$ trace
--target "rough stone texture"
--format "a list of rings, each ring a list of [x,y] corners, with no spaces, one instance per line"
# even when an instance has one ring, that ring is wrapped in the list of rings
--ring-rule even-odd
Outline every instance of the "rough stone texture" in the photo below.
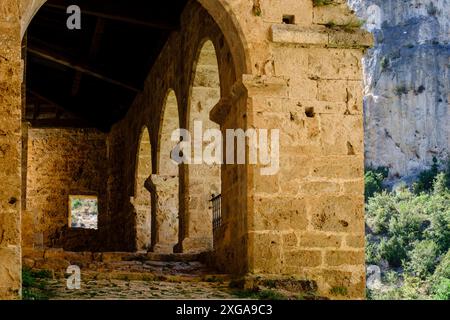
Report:
[[[107,138],[107,171],[106,188],[108,196],[107,213],[108,237],[102,241],[115,250],[136,250],[136,209],[131,200],[136,194],[136,171],[141,133],[144,126],[148,128],[152,150],[152,173],[158,175],[159,179],[180,177],[182,186],[186,185],[184,172],[165,170],[170,161],[165,145],[166,111],[169,92],[174,92],[180,127],[189,128],[189,103],[198,55],[206,39],[211,40],[216,51],[220,83],[220,102],[210,111],[211,118],[222,128],[251,128],[280,129],[280,171],[272,177],[260,176],[260,166],[226,164],[221,167],[221,184],[223,225],[214,236],[214,251],[210,259],[220,270],[240,275],[257,274],[267,279],[287,276],[317,284],[317,294],[332,298],[335,286],[345,287],[349,298],[364,298],[364,259],[361,253],[364,243],[347,241],[348,237],[361,237],[364,233],[363,204],[363,133],[361,84],[362,78],[361,58],[371,39],[360,32],[349,32],[348,27],[355,19],[343,1],[336,1],[337,5],[313,8],[311,0],[200,0],[190,2],[181,16],[181,28],[171,35],[148,77],[143,92],[139,94],[124,120],[114,126]],[[9,223],[8,231],[20,229],[20,206],[12,208],[8,201],[12,196],[20,200],[20,73],[20,25],[26,26],[39,3],[30,0],[28,7],[20,7],[18,0],[4,0],[0,6],[0,28],[7,28],[0,35],[0,52],[7,60],[0,58],[2,70],[0,93],[5,135],[5,157],[1,163],[6,173],[3,206],[18,218]],[[184,190],[171,183],[171,197],[166,194],[158,195],[158,183],[152,195],[152,211],[162,213],[164,202],[156,199],[172,199]],[[181,195],[178,238],[181,243],[192,227]],[[3,270],[19,275],[21,266],[8,255],[0,256]],[[323,30],[330,18],[344,26],[331,30]],[[13,255],[17,259],[20,237],[15,235]],[[294,25],[281,24],[285,16],[293,16]],[[18,275],[8,288],[19,288]],[[156,227],[152,233],[152,245],[157,245]],[[4,288],[0,297],[11,297]],[[8,274],[0,270],[0,280]],[[24,17],[19,22],[19,7]],[[178,205],[172,201],[171,210]]]
[[[142,131],[137,159],[135,194],[130,201],[133,205],[136,212],[136,246],[137,250],[148,250],[151,246],[151,228],[152,224],[151,217],[151,200],[152,194],[145,187],[145,182],[149,177],[152,172],[152,161],[151,156],[152,152],[149,132],[145,126]]]
[[[218,196],[221,192],[220,165],[208,165],[204,163],[195,163],[192,165],[187,165],[183,168],[185,171],[184,182],[185,180],[186,221],[184,239],[182,242],[182,252],[199,252],[211,250],[213,246],[212,221],[212,210],[210,201],[213,195]],[[192,158],[196,151],[202,155],[203,149],[195,150],[194,142],[196,138],[196,134],[194,131],[194,122],[200,122],[204,131],[211,129],[220,129],[220,126],[210,120],[209,115],[212,108],[219,102],[220,96],[220,85],[219,72],[216,53],[214,45],[211,41],[207,41],[203,46],[199,53],[189,105],[189,130],[192,140]],[[204,148],[210,141],[205,141],[201,144]]]
[[[385,0],[349,0],[350,4],[361,18],[367,21],[365,27],[375,35],[376,44],[368,53],[364,60],[365,76],[365,103],[366,165],[375,167],[382,166],[389,167],[391,178],[401,178],[410,183],[418,173],[430,167],[434,156],[440,160],[446,160],[449,155],[450,139],[450,117],[449,110],[450,74],[449,70],[450,44],[450,25],[449,12],[450,2],[446,0],[421,0],[407,1]]]
[[[156,196],[155,231],[155,235],[152,247],[152,251],[160,253],[173,253],[175,247],[178,242],[178,233],[179,225],[178,221],[179,205],[178,197],[179,183],[179,176],[159,175],[152,175],[150,179],[151,189]]]
[[[79,129],[41,129],[29,128],[28,133],[27,195],[26,208],[22,215],[22,246],[27,247],[49,247],[64,248],[68,250],[99,250],[102,244],[99,232],[106,232],[107,227],[107,210],[106,177],[107,172],[106,149],[106,135],[95,130]],[[98,230],[92,230],[72,229],[68,227],[69,209],[69,195],[94,195],[98,197]]]
[[[21,189],[21,89],[23,65],[21,57],[20,20],[18,2],[13,0],[1,0],[0,5],[0,178],[2,182],[0,193],[0,299],[13,299],[20,296],[21,268],[21,249],[20,245],[21,239],[20,231]]]

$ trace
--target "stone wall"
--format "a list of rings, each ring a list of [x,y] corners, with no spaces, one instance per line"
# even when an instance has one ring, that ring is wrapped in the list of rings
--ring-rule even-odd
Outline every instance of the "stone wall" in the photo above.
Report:
[[[291,278],[312,283],[318,295],[342,298],[364,298],[363,138],[362,111],[362,53],[371,43],[371,37],[357,29],[359,25],[343,0],[335,0],[332,5],[313,7],[312,0],[200,0],[190,2],[182,15],[180,29],[172,34],[147,79],[143,92],[139,94],[124,120],[114,126],[107,139],[107,155],[109,162],[106,187],[109,195],[107,220],[109,227],[107,243],[116,250],[136,250],[136,211],[130,200],[136,193],[135,186],[136,165],[141,131],[144,126],[148,128],[152,147],[152,171],[158,174],[162,111],[169,90],[173,89],[177,98],[180,127],[187,128],[188,105],[197,57],[205,39],[210,39],[216,50],[220,79],[221,99],[211,112],[211,117],[224,130],[228,128],[249,128],[280,129],[280,171],[274,176],[261,176],[259,166],[225,164],[221,167],[223,224],[215,238],[213,262],[220,270],[251,278],[257,276],[268,279]],[[20,141],[20,79],[13,77],[20,74],[19,50],[13,57],[18,64],[5,64],[12,69],[6,79],[6,88],[0,88],[14,104],[5,114],[8,125],[18,124],[5,133]],[[8,36],[5,55],[20,49],[18,12],[10,11],[18,1],[6,0],[0,6],[0,17],[12,17],[17,38]],[[20,199],[20,158],[18,153],[7,158],[12,164],[9,176],[17,187],[16,199]],[[183,210],[180,214],[182,230],[187,227]],[[17,246],[8,250],[17,256],[18,242],[11,242]],[[8,263],[5,268],[11,268],[13,259],[0,259]],[[18,219],[19,207],[11,211]],[[8,90],[16,83],[18,92]],[[19,220],[14,220],[12,226],[19,227]],[[12,279],[13,286],[18,286],[18,279]],[[18,267],[10,270],[19,274]],[[179,235],[188,234],[184,229]],[[1,108],[9,105],[1,102]]]
[[[0,190],[0,299],[13,299],[20,296],[21,267],[21,249],[20,244],[21,240],[20,227],[21,191],[21,91],[23,64],[21,57],[21,46],[19,4],[14,0],[1,0],[0,5],[0,176],[2,183]]]
[[[93,129],[47,129],[29,128],[28,133],[27,198],[25,210],[22,215],[22,246],[30,248],[36,247],[61,248],[71,251],[75,250],[82,251],[99,251],[106,245],[99,235],[100,231],[106,234],[108,226],[105,217],[107,213],[106,176],[107,171],[106,146],[106,135]],[[69,207],[69,195],[94,195],[98,197],[98,230],[72,229],[68,227]]]
[[[135,194],[132,198],[132,203],[136,212],[136,246],[138,251],[145,251],[151,248],[151,237],[152,224],[151,210],[152,212],[151,202],[152,194],[145,187],[145,183],[152,171],[152,161],[151,157],[152,151],[148,129],[144,127],[141,134],[139,148],[137,156],[137,166],[135,176]]]
[[[186,173],[184,177],[185,184],[186,226],[186,232],[182,245],[183,252],[199,252],[212,250],[213,246],[211,197],[212,199],[212,195],[218,196],[221,192],[220,164],[209,165],[199,161],[198,162],[184,167]],[[205,141],[201,144],[197,144],[198,150],[195,150],[194,140],[199,138],[194,126],[196,122],[202,126],[201,134],[210,129],[220,129],[219,125],[210,120],[210,111],[217,104],[220,99],[220,86],[219,71],[215,49],[212,41],[207,41],[199,52],[189,104],[189,114],[188,129],[190,133],[192,141],[192,153],[190,156],[195,161],[194,154],[203,154],[203,148],[208,145],[211,141]]]
[[[159,159],[161,115],[168,90],[172,88],[177,96],[181,127],[187,127],[187,113],[197,56],[204,38],[211,39],[217,51],[221,90],[221,100],[212,111],[212,118],[223,128],[250,128],[281,129],[281,170],[275,176],[261,176],[258,166],[226,165],[221,167],[223,225],[215,238],[213,262],[220,270],[237,274],[279,278],[294,276],[300,281],[306,279],[313,281],[317,287],[317,294],[324,296],[336,296],[338,291],[348,298],[363,298],[365,289],[364,255],[363,178],[362,71],[361,61],[364,49],[371,44],[371,37],[357,28],[357,22],[343,1],[330,6],[313,8],[311,1],[256,1],[235,3],[231,10],[238,18],[245,34],[246,51],[253,62],[247,73],[235,76],[236,67],[232,48],[224,38],[230,30],[220,30],[211,17],[196,3],[191,3],[183,14],[181,29],[172,35],[148,77],[144,91],[137,98],[126,119],[114,127],[109,139],[111,144],[110,157],[117,168],[112,168],[110,180],[121,186],[131,196],[134,192],[134,169],[126,164],[133,164],[140,130],[144,124],[149,128],[152,145],[156,146],[151,158]],[[109,211],[131,225],[133,220],[125,202],[119,197],[110,204],[126,206]],[[181,205],[180,219],[182,229],[188,226],[185,208]],[[294,17],[296,24],[283,24],[282,19]],[[131,229],[125,229],[125,239],[132,238]],[[330,21],[336,21],[336,27],[327,27]],[[154,162],[154,173],[158,172],[158,164]],[[181,230],[183,236],[189,233]]]

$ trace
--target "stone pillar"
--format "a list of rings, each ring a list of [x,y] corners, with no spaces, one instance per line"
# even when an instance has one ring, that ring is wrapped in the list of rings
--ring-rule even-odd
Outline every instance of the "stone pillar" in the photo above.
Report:
[[[221,168],[221,179],[222,183],[221,190],[222,197],[221,201],[222,225],[214,232],[214,247],[213,258],[215,267],[224,272],[240,275],[248,273],[249,267],[248,244],[248,219],[251,208],[249,208],[250,200],[248,196],[249,186],[249,175],[251,166],[240,164],[235,164],[225,163]],[[248,102],[246,89],[241,80],[237,82],[232,86],[230,94],[227,97],[223,97],[214,108],[210,111],[210,119],[220,125],[224,138],[228,129],[237,129],[248,130],[247,104]],[[224,144],[224,156],[226,153],[226,144]]]
[[[202,164],[203,165],[188,165],[186,169],[189,173],[189,183],[187,187],[186,194],[187,199],[185,201],[187,209],[187,213],[184,231],[185,236],[181,243],[183,253],[196,253],[210,251],[213,247],[212,207],[211,199],[213,194],[216,195],[220,194],[220,165],[210,166]]]
[[[233,128],[278,129],[280,134],[280,169],[272,175],[261,175],[261,165],[226,165],[222,167],[223,227],[214,234],[215,265],[230,272],[245,274],[246,285],[265,279],[276,281],[277,287],[285,284],[321,297],[362,299],[365,295],[364,222],[364,160],[362,101],[362,59],[364,51],[372,44],[372,37],[361,29],[344,1],[339,0],[333,5],[314,7],[312,1],[285,0],[281,1],[263,1],[253,7],[258,14],[250,19],[249,52],[255,69],[239,78],[229,97],[224,97],[211,113],[211,119],[221,124],[221,129]],[[334,21],[337,25],[330,28],[329,21]]]
[[[365,294],[364,213],[364,159],[362,103],[362,69],[361,62],[364,48],[371,44],[371,36],[359,30],[347,31],[330,29],[323,26],[305,27],[292,25],[274,24],[270,29],[272,48],[272,61],[265,74],[258,76],[244,76],[243,82],[248,94],[248,125],[257,128],[280,129],[280,170],[273,175],[263,176],[259,166],[251,168],[252,183],[249,188],[248,245],[249,274],[278,279],[288,275],[299,280],[299,287],[305,287],[316,296],[344,299],[364,298]]]
[[[21,58],[21,45],[19,13],[19,6],[17,0],[1,0],[0,5],[0,180],[2,181],[0,189],[0,299],[15,299],[20,298],[21,292],[21,179],[21,90],[23,66]]]
[[[146,188],[156,197],[155,206],[152,206],[152,211],[154,216],[153,220],[155,226],[152,237],[152,251],[158,253],[164,253],[168,254],[174,252],[174,247],[178,244],[179,214],[179,176],[161,175],[152,175],[145,183]]]

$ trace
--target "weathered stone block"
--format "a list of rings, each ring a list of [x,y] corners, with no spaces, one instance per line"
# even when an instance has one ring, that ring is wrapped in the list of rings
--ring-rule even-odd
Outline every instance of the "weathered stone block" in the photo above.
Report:
[[[309,199],[310,207],[309,216],[310,214],[312,227],[317,230],[323,231],[346,232],[364,232],[364,203],[362,200],[362,196],[358,197],[340,196],[325,196],[318,198],[313,198]]]
[[[279,24],[281,25],[275,24],[270,28],[271,36],[271,40],[276,43],[292,44],[307,45],[327,45],[329,40],[329,36],[324,28],[316,28],[308,27],[310,28],[301,27],[293,25]]]
[[[348,49],[336,49],[314,48],[309,48],[308,53],[307,68],[309,77],[314,79],[321,78],[319,79],[340,80],[362,80],[362,64],[361,66],[362,53],[356,49],[352,50]]]
[[[298,246],[298,239],[296,233],[292,232],[285,234],[283,234],[283,248],[288,250],[291,249],[292,249]]]
[[[351,12],[347,4],[343,3],[336,5],[330,5],[320,6],[314,7],[313,12],[313,23],[318,24],[327,24],[332,22],[338,25],[345,25],[353,22],[353,23],[358,21],[356,17]]]
[[[0,247],[0,299],[16,299],[20,296],[21,272],[21,252],[19,246],[10,246],[6,247]]]
[[[312,22],[312,1],[306,0],[261,0],[262,16],[265,21],[275,23],[283,23],[283,16],[295,16],[294,22],[295,24],[304,25],[310,25]]]
[[[325,258],[325,263],[330,266],[356,265],[360,265],[364,264],[365,260],[365,255],[364,251],[327,251]]]
[[[298,268],[305,267],[319,267],[322,263],[322,251],[318,250],[296,250],[292,251],[285,251],[284,254],[285,264],[289,266],[294,266]]]
[[[309,232],[305,233],[302,233],[299,238],[299,243],[300,247],[307,248],[315,248],[332,247],[337,248],[341,247],[342,240],[342,236],[334,235],[330,235],[323,233],[314,233]]]
[[[360,234],[358,235],[347,235],[345,240],[346,246],[354,248],[364,248],[365,246],[365,239],[364,234]]]
[[[251,272],[256,273],[272,273],[276,274],[280,272],[282,266],[281,261],[281,246],[282,244],[280,236],[276,234],[264,233],[251,233],[249,236],[250,247],[249,257],[251,260],[250,264],[250,268]]]
[[[363,170],[364,166],[362,157],[340,156],[341,157],[336,156],[334,157],[325,157],[321,159],[316,159],[311,165],[312,168],[311,175],[316,178],[333,179],[354,179],[359,178],[363,174]]]
[[[326,285],[320,287],[320,291],[326,296],[330,296],[336,299],[349,299],[356,298],[360,299],[365,296],[365,279],[364,272],[352,272],[337,270],[324,270],[322,273],[322,277]]]
[[[265,198],[258,198],[255,203],[255,212],[252,220],[249,221],[250,230],[260,231],[265,230],[275,230],[279,231],[288,230],[301,230],[306,228],[308,223],[306,212],[306,204],[304,199],[299,199]]]

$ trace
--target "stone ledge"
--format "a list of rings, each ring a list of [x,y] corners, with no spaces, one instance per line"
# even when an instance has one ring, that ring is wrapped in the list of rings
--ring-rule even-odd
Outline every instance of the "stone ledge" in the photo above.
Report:
[[[320,296],[318,293],[318,285],[316,281],[305,278],[299,278],[292,276],[273,274],[247,274],[243,276],[233,279],[230,283],[230,287],[244,290],[248,290],[256,292],[262,290],[273,290],[282,292],[298,299],[300,297],[306,300],[328,300],[328,297]]]
[[[232,110],[241,98],[259,95],[266,97],[276,96],[277,97],[288,97],[288,80],[284,78],[267,75],[260,75],[244,74],[241,80],[236,82],[233,86],[229,96],[221,98],[219,102],[214,106],[210,112],[210,120],[220,125],[223,124],[227,116],[232,113]]]
[[[294,25],[280,24],[273,24],[270,29],[270,40],[275,43],[286,44],[293,44],[305,46],[334,47],[367,48],[371,47],[373,44],[373,38],[371,34],[364,30],[360,29],[356,29],[352,32],[348,32],[341,30],[333,29],[318,25],[311,27],[306,27]]]

